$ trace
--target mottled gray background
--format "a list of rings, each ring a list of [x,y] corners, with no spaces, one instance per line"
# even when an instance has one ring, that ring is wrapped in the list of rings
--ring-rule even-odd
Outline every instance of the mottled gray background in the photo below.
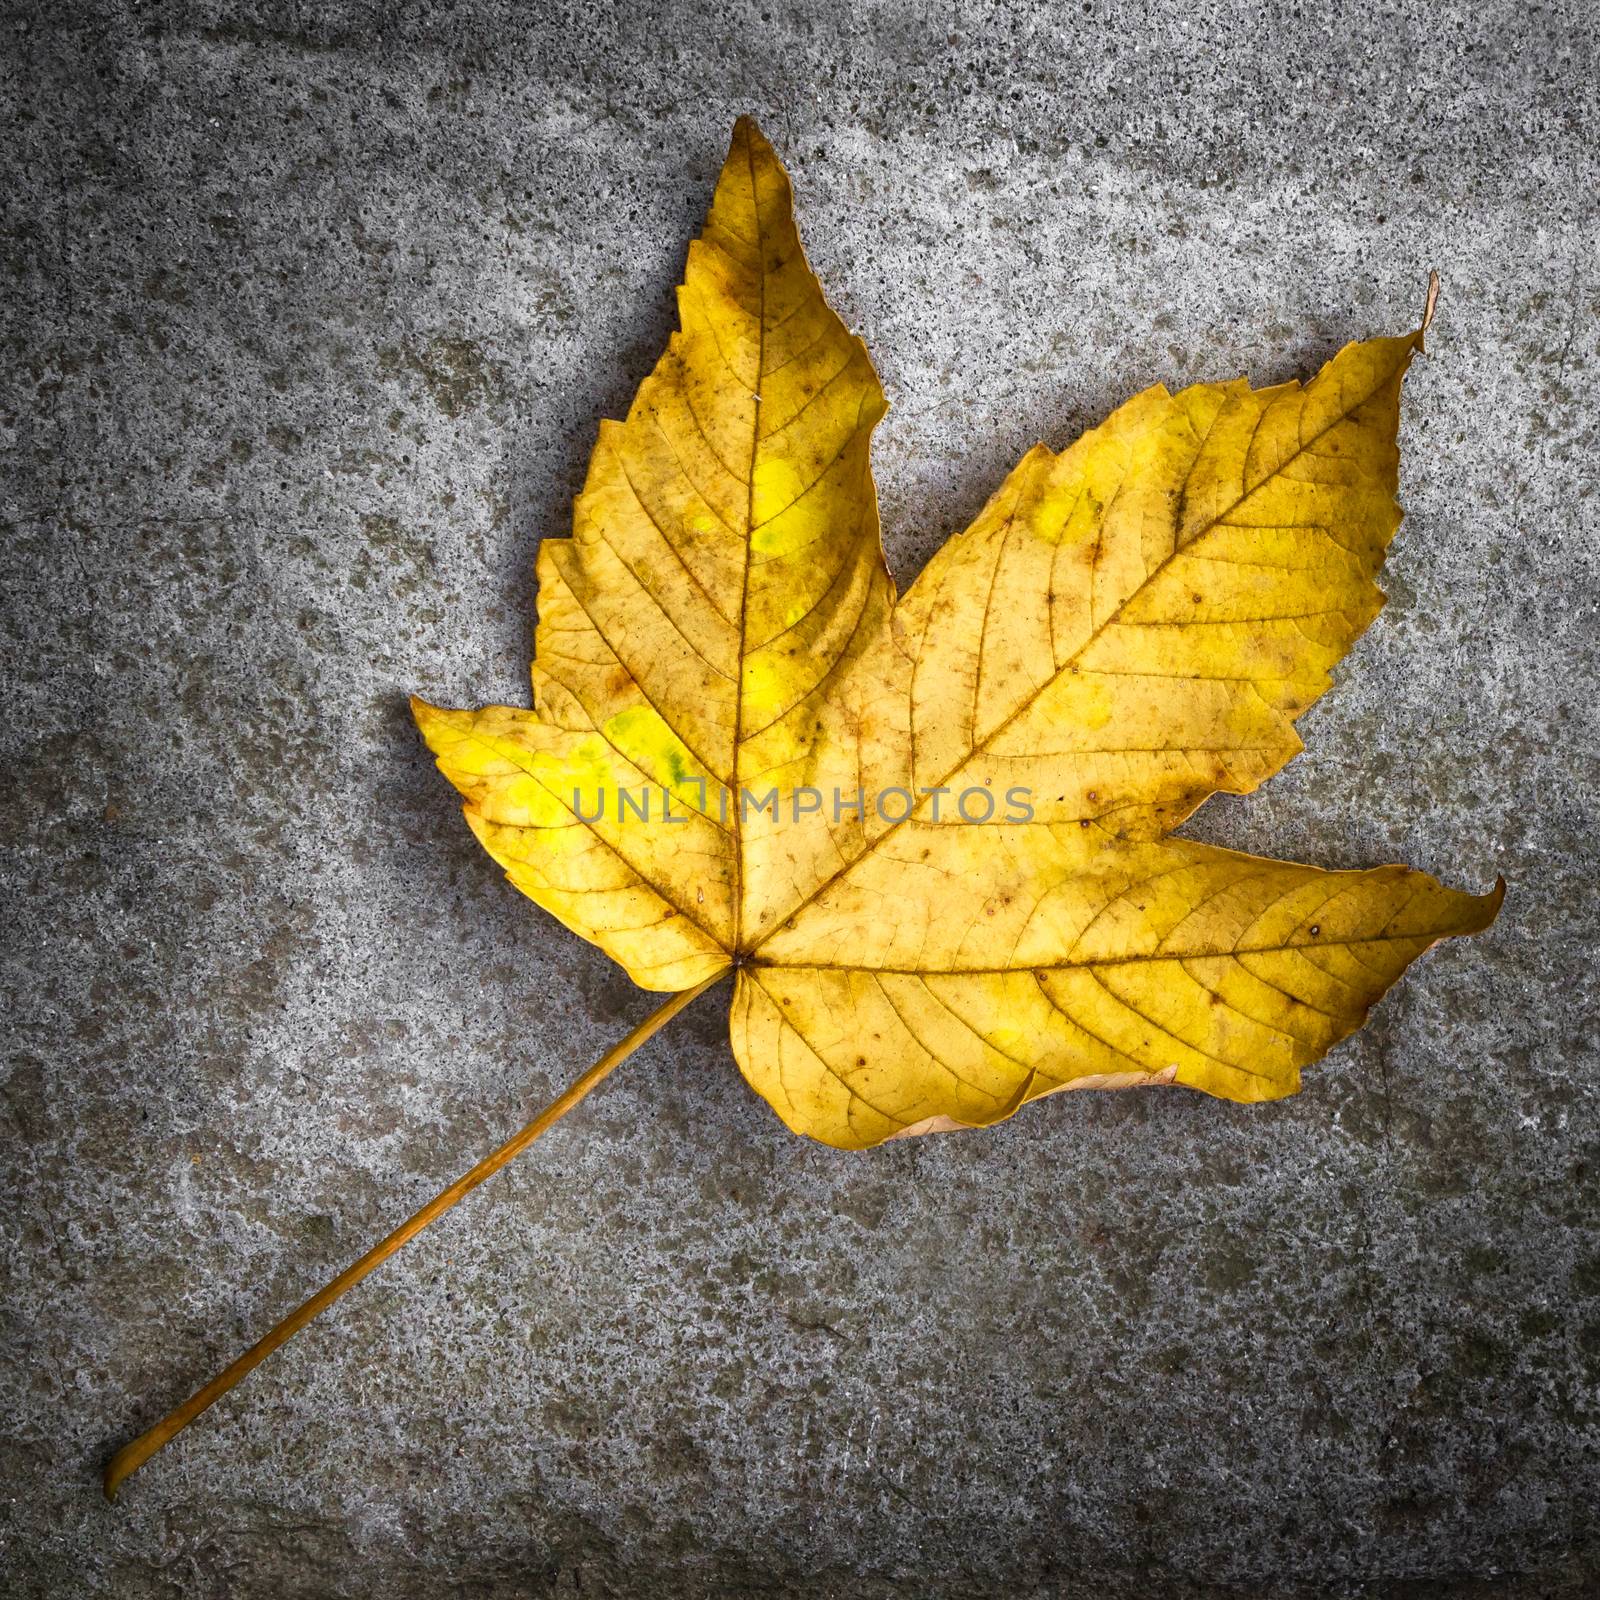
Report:
[[[3,54],[4,1004],[3,1580],[7,1596],[1271,1597],[1579,1596],[1600,1582],[1600,1038],[1596,1002],[1597,347],[1600,22],[1589,3],[1100,4],[85,4],[9,8]],[[1406,860],[1467,887],[1512,886],[1497,928],[1426,958],[1294,1101],[1250,1110],[1180,1092],[1055,1098],[997,1130],[846,1156],[793,1139],[735,1074],[719,994],[706,997],[538,1149],[371,1280],[131,1481],[114,1510],[97,1493],[102,1461],[584,1067],[654,1003],[514,892],[472,841],[407,722],[408,689],[454,703],[525,697],[536,541],[563,530],[599,417],[620,415],[672,326],[672,288],[738,111],[756,112],[794,170],[810,254],[845,318],[869,340],[894,407],[876,448],[891,563],[905,582],[1037,436],[1058,444],[1151,381],[1303,374],[1349,338],[1411,325],[1430,265],[1446,280],[1439,321],[1406,393],[1403,531],[1385,580],[1392,601],[1303,726],[1310,750],[1259,796],[1206,807],[1204,836],[1334,866]]]

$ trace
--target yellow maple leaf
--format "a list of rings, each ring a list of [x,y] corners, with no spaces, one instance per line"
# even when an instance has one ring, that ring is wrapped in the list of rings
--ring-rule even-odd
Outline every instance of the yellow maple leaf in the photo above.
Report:
[[[533,709],[413,710],[476,835],[518,888],[623,965],[638,985],[673,995],[520,1131],[353,1264],[107,1465],[106,1494],[322,1310],[546,1131],[693,998],[733,968],[732,1045],[744,1075],[794,1130],[847,1149],[937,1129],[991,1124],[1055,1090],[1176,1083],[1241,1101],[1284,1096],[1429,944],[1488,926],[1504,894],[1465,895],[1405,867],[1323,873],[1168,836],[1212,792],[1248,793],[1301,749],[1293,725],[1383,602],[1373,579],[1399,523],[1396,439],[1401,380],[1427,329],[1347,346],[1309,383],[1254,391],[1243,381],[1140,393],[1061,455],[1037,445],[897,604],[881,548],[868,446],[886,403],[865,349],[828,306],[801,250],[784,168],[751,120],[741,119],[679,293],[680,327],[622,423],[603,423],[569,538],[542,544]]]
[[[1401,382],[1423,332],[1348,345],[1311,382],[1253,391],[1245,381],[1145,390],[1060,455],[1037,445],[897,604],[881,551],[868,440],[886,405],[864,348],[828,306],[801,250],[784,168],[752,122],[740,121],[679,295],[682,325],[622,423],[604,422],[569,538],[542,545],[534,710],[447,711],[414,701],[417,720],[480,840],[522,891],[615,958],[643,988],[678,992],[737,967],[731,1037],[742,1072],[794,1130],[846,1148],[933,1128],[990,1124],[1056,1089],[1178,1083],[1240,1101],[1284,1096],[1427,946],[1491,922],[1503,891],[1475,898],[1401,867],[1332,874],[1167,837],[1212,792],[1248,793],[1302,748],[1293,725],[1383,602],[1373,577],[1398,526],[1396,440]]]

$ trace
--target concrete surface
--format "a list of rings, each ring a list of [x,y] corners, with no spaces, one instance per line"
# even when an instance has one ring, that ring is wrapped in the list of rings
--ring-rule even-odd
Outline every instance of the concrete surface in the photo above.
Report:
[[[1587,3],[1089,4],[85,4],[61,0],[4,13],[3,365],[5,925],[3,1588],[8,1596],[1306,1596],[1580,1596],[1600,1580],[1600,1143],[1596,995],[1596,436],[1600,21]],[[1047,1101],[1001,1129],[847,1157],[793,1140],[735,1076],[719,996],[706,996],[567,1124],[209,1414],[107,1507],[96,1489],[103,1460],[591,1061],[652,1003],[502,883],[410,730],[407,690],[456,703],[524,697],[536,540],[563,530],[599,417],[619,414],[670,330],[673,284],[738,111],[750,110],[792,163],[810,251],[837,305],[869,342],[894,405],[877,450],[891,562],[907,580],[1037,435],[1059,444],[1152,380],[1304,373],[1348,338],[1408,326],[1435,265],[1445,296],[1405,410],[1405,526],[1386,580],[1393,600],[1306,724],[1309,752],[1256,798],[1209,805],[1203,835],[1335,866],[1402,860],[1511,897],[1492,935],[1435,951],[1290,1103],[1250,1110],[1176,1093]]]

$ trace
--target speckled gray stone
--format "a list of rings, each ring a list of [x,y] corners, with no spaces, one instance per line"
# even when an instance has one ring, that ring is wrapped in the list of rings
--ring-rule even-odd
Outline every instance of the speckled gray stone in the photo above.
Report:
[[[4,851],[3,1582],[6,1596],[1184,1597],[1578,1597],[1600,1583],[1600,1031],[1596,1002],[1600,22],[1588,0],[1087,4],[92,4],[55,0],[0,17]],[[1348,339],[1410,325],[1431,265],[1445,277],[1440,317],[1406,392],[1403,530],[1385,579],[1392,600],[1303,725],[1308,752],[1255,798],[1213,801],[1191,827],[1206,838],[1333,866],[1405,860],[1467,887],[1512,886],[1493,932],[1434,951],[1291,1101],[1250,1110],[1180,1092],[1054,1098],[997,1130],[848,1156],[793,1139],[736,1075],[721,994],[704,997],[559,1130],[272,1361],[104,1505],[103,1460],[545,1100],[654,1003],[503,883],[408,725],[407,690],[455,703],[525,699],[536,541],[563,531],[599,417],[620,414],[671,328],[675,280],[738,112],[754,111],[793,169],[809,251],[841,313],[867,338],[894,406],[875,451],[891,562],[904,583],[1036,437],[1059,445],[1149,382],[1304,374]]]

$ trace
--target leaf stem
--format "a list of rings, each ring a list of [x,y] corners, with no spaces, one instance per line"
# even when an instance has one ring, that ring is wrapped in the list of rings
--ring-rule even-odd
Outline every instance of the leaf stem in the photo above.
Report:
[[[164,1419],[114,1454],[104,1473],[103,1486],[107,1499],[114,1499],[120,1483],[295,1334],[416,1235],[508,1163],[571,1110],[666,1023],[725,974],[720,971],[693,988],[674,995],[624,1037],[521,1130],[443,1191],[304,1303]]]

